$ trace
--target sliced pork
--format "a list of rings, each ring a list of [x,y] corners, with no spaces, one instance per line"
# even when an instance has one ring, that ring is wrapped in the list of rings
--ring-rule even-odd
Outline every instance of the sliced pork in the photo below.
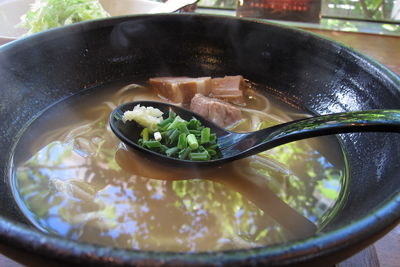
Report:
[[[241,105],[245,103],[244,96],[244,92],[247,88],[246,82],[244,80],[243,76],[238,75],[236,76],[226,76],[223,78],[213,78],[211,82],[212,84],[212,96],[219,99],[235,104]]]
[[[191,100],[190,109],[195,112],[212,121],[222,127],[228,126],[241,119],[241,110],[238,108],[224,101],[217,99],[204,96],[200,94],[196,94]]]
[[[211,91],[211,77],[201,77],[197,78],[183,77],[158,77],[149,79],[150,86],[157,92],[157,94],[173,102],[180,103],[189,103],[196,93],[205,95],[209,95]]]

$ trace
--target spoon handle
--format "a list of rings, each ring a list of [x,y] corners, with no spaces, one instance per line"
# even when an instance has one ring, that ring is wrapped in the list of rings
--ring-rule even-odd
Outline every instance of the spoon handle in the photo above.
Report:
[[[243,139],[248,141],[242,143],[253,144],[246,149],[244,155],[241,155],[240,158],[258,153],[286,143],[299,140],[313,137],[343,133],[360,132],[400,132],[400,110],[369,110],[367,111],[361,111],[331,114],[318,116],[294,121],[282,124],[250,133]]]

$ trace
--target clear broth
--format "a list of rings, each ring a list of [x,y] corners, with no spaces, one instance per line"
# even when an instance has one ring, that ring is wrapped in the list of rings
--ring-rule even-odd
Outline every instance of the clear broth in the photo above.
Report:
[[[107,86],[86,91],[82,94],[73,96],[47,109],[25,129],[15,149],[12,182],[13,192],[22,212],[32,224],[44,232],[59,235],[73,240],[122,248],[159,251],[212,251],[242,249],[277,244],[301,238],[301,221],[296,229],[288,229],[284,222],[285,218],[274,215],[274,201],[287,203],[287,211],[294,210],[316,225],[319,230],[326,222],[340,199],[345,179],[344,154],[336,137],[324,137],[290,143],[252,157],[212,169],[182,169],[149,160],[129,149],[109,130],[108,116],[114,106],[137,99],[153,99],[164,101],[145,87],[130,85],[120,90],[117,86]],[[235,131],[253,131],[256,123],[266,126],[293,119],[309,116],[307,112],[301,112],[271,95],[267,99],[252,89],[247,97],[245,120],[233,127]],[[268,117],[260,114],[268,109]]]

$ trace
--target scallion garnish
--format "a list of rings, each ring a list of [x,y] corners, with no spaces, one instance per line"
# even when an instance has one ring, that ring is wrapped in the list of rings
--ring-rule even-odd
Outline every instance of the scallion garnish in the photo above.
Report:
[[[203,126],[200,121],[193,117],[189,122],[183,119],[170,110],[168,117],[160,122],[158,124],[155,130],[154,129],[144,128],[141,133],[141,137],[138,141],[139,145],[151,150],[165,155],[169,157],[175,157],[186,160],[203,161],[219,158],[220,154],[216,143],[217,139],[216,133],[211,133],[210,128]]]

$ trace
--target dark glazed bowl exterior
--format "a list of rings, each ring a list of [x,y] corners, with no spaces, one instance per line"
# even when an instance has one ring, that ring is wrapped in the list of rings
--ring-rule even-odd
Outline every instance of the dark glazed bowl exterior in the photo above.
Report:
[[[133,81],[159,75],[216,76],[240,74],[254,82],[264,84],[285,101],[294,105],[302,105],[320,114],[355,110],[400,108],[400,79],[380,64],[342,45],[300,30],[250,20],[202,15],[176,15],[172,14],[113,18],[76,24],[48,31],[10,43],[0,47],[0,88],[2,96],[0,100],[1,123],[0,158],[1,181],[0,188],[0,239],[3,244],[58,261],[81,264],[179,266],[183,265],[238,266],[261,265],[290,265],[303,266],[335,264],[368,245],[398,223],[400,218],[400,160],[400,138],[398,134],[374,133],[349,134],[341,136],[348,155],[349,181],[342,204],[325,228],[313,237],[284,244],[245,250],[209,253],[176,253],[124,250],[81,243],[42,233],[30,226],[18,210],[9,189],[11,149],[25,125],[46,107],[84,89],[127,79]]]

